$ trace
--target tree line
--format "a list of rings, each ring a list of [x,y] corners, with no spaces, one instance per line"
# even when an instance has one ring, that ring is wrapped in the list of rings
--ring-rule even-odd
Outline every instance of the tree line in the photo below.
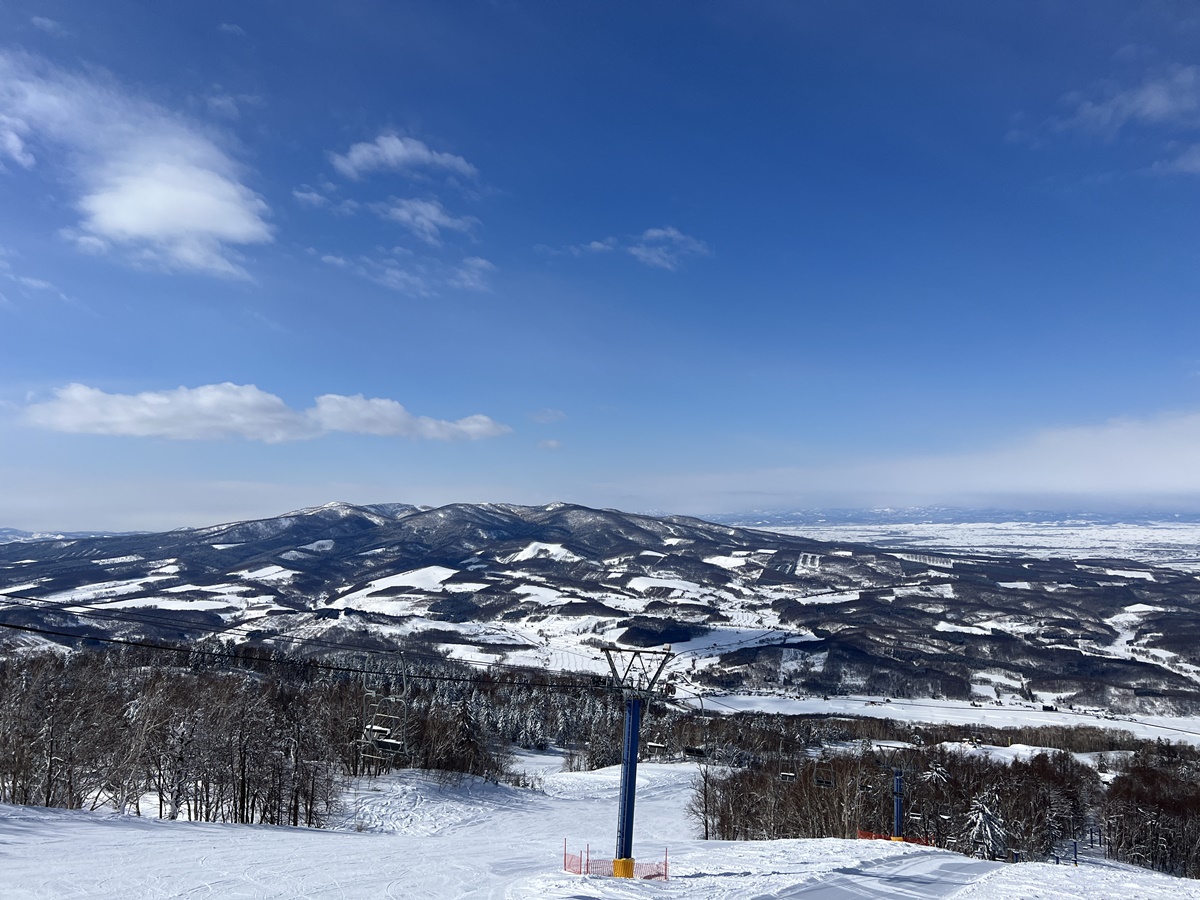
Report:
[[[408,655],[326,655],[318,661],[212,641],[171,653],[136,647],[31,653],[0,658],[0,802],[68,808],[110,808],[139,815],[207,821],[322,826],[334,817],[347,778],[409,767],[428,770],[448,779],[469,775],[520,781],[511,768],[511,748],[562,749],[566,767],[581,770],[618,764],[621,756],[622,700],[600,677],[531,671],[480,671],[425,649]],[[647,705],[642,724],[643,757],[691,758],[701,764],[689,807],[702,835],[713,838],[854,837],[858,831],[891,832],[893,769],[903,771],[906,833],[934,845],[997,859],[1017,850],[1025,858],[1044,858],[1091,823],[1102,828],[1109,856],[1174,874],[1200,877],[1200,751],[1187,745],[1140,741],[1127,732],[1088,727],[997,728],[899,723],[888,719],[750,714],[715,715],[658,702]],[[953,745],[964,742],[1055,747],[1058,751],[1008,763],[961,752]],[[375,702],[398,711],[387,754],[362,743]],[[1096,767],[1083,764],[1066,751],[1101,754]],[[879,741],[903,745],[891,755],[875,750]]]
[[[320,826],[330,820],[346,778],[409,766],[453,777],[470,774],[498,780],[507,777],[510,746],[546,747],[551,744],[579,747],[581,768],[608,764],[619,746],[608,733],[615,702],[595,679],[539,676],[537,686],[523,685],[521,676],[492,676],[429,653],[416,659],[327,657],[317,662],[268,651],[248,652],[210,642],[202,649],[170,655],[139,648],[27,654],[0,659],[0,802],[67,808],[110,808],[133,814],[206,821]],[[406,713],[393,738],[400,750],[380,760],[362,741],[373,699],[393,697]]]

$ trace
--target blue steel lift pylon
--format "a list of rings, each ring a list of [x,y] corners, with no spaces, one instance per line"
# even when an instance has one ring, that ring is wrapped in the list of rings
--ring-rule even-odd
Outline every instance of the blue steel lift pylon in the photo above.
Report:
[[[620,799],[616,850],[613,866],[613,876],[631,878],[634,872],[632,845],[636,782],[642,703],[654,697],[666,697],[673,693],[673,685],[666,684],[659,690],[656,686],[668,662],[674,656],[668,644],[663,650],[646,650],[622,648],[611,646],[602,648],[610,666],[615,685],[622,691],[625,701],[625,710]]]

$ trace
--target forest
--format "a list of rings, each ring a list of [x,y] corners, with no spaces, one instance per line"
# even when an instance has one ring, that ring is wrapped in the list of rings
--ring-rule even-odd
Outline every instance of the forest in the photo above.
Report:
[[[159,818],[322,827],[333,819],[348,778],[405,767],[427,770],[446,780],[470,775],[527,786],[530,780],[510,766],[511,748],[561,749],[567,769],[591,769],[620,763],[623,699],[602,677],[498,667],[483,671],[421,648],[403,654],[324,656],[316,660],[210,642],[187,648],[125,646],[15,655],[0,660],[0,802],[68,808],[104,808]],[[934,845],[994,859],[1048,860],[1071,839],[1100,839],[1111,857],[1177,875],[1200,877],[1200,752],[1190,745],[1140,741],[1127,732],[1086,727],[973,728],[904,724],[885,719],[748,714],[706,715],[680,704],[649,703],[642,722],[642,758],[687,759],[699,764],[689,811],[702,838],[739,840],[891,833],[895,774],[902,775],[905,836]],[[1009,763],[967,752],[980,743],[996,746],[1018,743],[1056,749]],[[365,741],[382,708],[392,717],[389,742]],[[1096,754],[1091,766],[1071,754]]]

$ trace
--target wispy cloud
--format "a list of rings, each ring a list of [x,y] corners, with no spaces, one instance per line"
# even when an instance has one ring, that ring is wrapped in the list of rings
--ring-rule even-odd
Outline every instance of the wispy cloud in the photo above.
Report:
[[[28,149],[25,142],[28,137],[30,130],[29,124],[22,119],[0,114],[0,160],[7,158],[23,168],[30,169],[35,165],[36,159]],[[3,171],[2,163],[0,163],[0,171]]]
[[[356,180],[374,171],[402,171],[418,169],[442,170],[474,178],[478,173],[477,169],[461,156],[432,149],[421,140],[384,132],[373,141],[357,143],[351,146],[345,154],[331,154],[332,163],[337,170],[346,177]]]
[[[1089,97],[1079,93],[1068,95],[1064,101],[1074,109],[1071,115],[1057,122],[1059,129],[1075,128],[1112,137],[1125,127],[1136,124],[1194,129],[1200,126],[1200,68],[1193,66],[1173,66],[1162,74],[1144,78],[1140,84],[1125,88],[1108,86],[1099,97]]]
[[[262,96],[251,94],[238,94],[216,93],[205,98],[205,104],[209,112],[227,119],[240,119],[242,108],[246,106],[262,106],[263,100]]]
[[[308,253],[326,265],[353,273],[390,290],[416,298],[432,298],[447,288],[477,291],[490,291],[489,277],[497,268],[490,260],[475,256],[465,258],[456,264],[414,254],[402,246],[374,255],[352,255],[341,253],[329,253],[309,248]]]
[[[316,209],[326,209],[338,215],[352,215],[360,209],[361,205],[358,201],[347,198],[338,199],[335,186],[326,182],[316,187],[304,184],[292,190],[292,194],[295,200],[304,206]]]
[[[627,248],[629,253],[646,265],[674,271],[688,258],[709,254],[708,246],[702,241],[681,232],[675,227],[648,228],[633,245]]]
[[[1192,144],[1173,158],[1157,161],[1150,170],[1156,174],[1177,174],[1200,175],[1200,144]]]
[[[278,397],[254,386],[225,383],[138,394],[112,394],[78,383],[55,390],[53,399],[25,407],[24,416],[28,424],[60,432],[196,440],[236,438],[272,443],[311,439],[334,432],[448,441],[485,439],[508,433],[511,429],[485,415],[476,414],[453,421],[414,415],[396,400],[329,394],[317,397],[312,408],[295,410]]]
[[[556,451],[562,448],[562,444],[559,440],[553,439],[545,439],[547,440],[542,440],[537,443],[538,448],[549,451]]]
[[[555,248],[545,245],[538,245],[537,250],[552,255],[567,255],[578,257],[611,252],[619,247],[619,240],[614,237],[608,237],[602,240],[594,240],[580,244],[566,245],[560,248]]]
[[[552,424],[563,420],[567,418],[566,414],[563,410],[555,408],[543,408],[529,414],[529,418],[536,423],[541,424]]]
[[[435,296],[434,278],[430,274],[424,264],[401,265],[396,259],[384,257],[380,259],[369,257],[361,257],[353,268],[356,273],[386,288],[409,296],[422,298]]]
[[[55,286],[50,282],[40,279],[22,276],[17,276],[15,279],[17,283],[25,287],[35,290],[55,290]]]
[[[61,299],[67,299],[53,283],[44,279],[21,274],[13,270],[13,266],[7,258],[8,254],[5,248],[0,247],[0,277],[16,286],[21,293],[28,297],[32,296],[30,292],[53,292]],[[11,301],[6,301],[7,305],[12,306]]]
[[[63,35],[65,32],[60,23],[52,19],[39,16],[35,16],[30,19],[30,23],[36,28],[50,35],[59,36]]]
[[[453,286],[468,290],[483,291],[490,290],[488,276],[496,270],[496,266],[488,260],[480,257],[469,257],[464,259],[449,279],[449,283]]]
[[[469,232],[479,221],[472,217],[456,217],[447,212],[443,204],[437,198],[425,199],[406,199],[392,198],[386,202],[373,204],[372,208],[383,218],[400,224],[429,245],[440,246],[440,238],[442,230],[451,230],[463,233]]]
[[[323,208],[331,205],[330,199],[326,196],[305,185],[293,190],[293,197],[299,202],[304,205],[316,208]]]
[[[243,38],[247,37],[247,32],[239,25],[231,23],[222,23],[217,27],[220,32]]]
[[[65,159],[81,219],[62,233],[87,252],[119,251],[136,264],[234,277],[247,277],[234,248],[272,241],[265,201],[243,181],[243,170],[205,129],[152,103],[127,94],[103,78],[77,76],[29,57],[0,52],[0,143],[8,156],[29,168],[36,161],[24,142],[27,135],[43,148],[59,147],[68,151]]]
[[[674,271],[690,258],[707,255],[711,252],[705,242],[682,232],[673,226],[647,229],[639,235],[623,240],[611,236],[600,240],[554,247],[543,244],[536,246],[535,250],[553,256],[569,255],[577,258],[610,253],[620,249],[647,266]]]

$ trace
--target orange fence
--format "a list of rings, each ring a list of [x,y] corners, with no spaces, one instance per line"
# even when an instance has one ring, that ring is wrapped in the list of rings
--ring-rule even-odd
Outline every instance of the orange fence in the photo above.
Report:
[[[568,873],[580,875],[589,874],[613,877],[614,873],[614,858],[590,857],[590,844],[582,853],[569,853],[564,839],[563,858],[563,868]],[[664,857],[662,861],[634,863],[632,877],[636,879],[661,880],[665,881],[669,880],[669,862],[667,850],[664,849]]]
[[[857,832],[858,839],[894,840],[927,846],[934,846],[932,841],[923,838],[911,837],[895,838],[890,835],[861,830]]]

